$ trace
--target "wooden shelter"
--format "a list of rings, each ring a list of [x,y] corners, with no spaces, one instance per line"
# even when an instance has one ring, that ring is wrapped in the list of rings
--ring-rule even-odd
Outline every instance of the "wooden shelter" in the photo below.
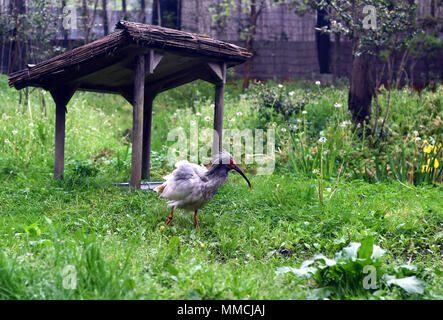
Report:
[[[66,105],[77,90],[122,94],[133,106],[132,161],[130,186],[134,188],[140,188],[141,179],[149,179],[151,131],[153,100],[158,93],[200,79],[213,83],[215,87],[215,101],[214,128],[220,139],[214,139],[214,147],[220,151],[223,125],[224,87],[226,76],[226,68],[242,63],[251,57],[250,53],[238,46],[199,35],[172,29],[156,26],[125,21],[120,21],[116,26],[115,32],[91,43],[84,45],[35,65],[29,65],[26,69],[10,74],[9,85],[19,89],[29,86],[40,87],[50,92],[56,104],[54,179],[63,179],[64,165],[65,123]]]

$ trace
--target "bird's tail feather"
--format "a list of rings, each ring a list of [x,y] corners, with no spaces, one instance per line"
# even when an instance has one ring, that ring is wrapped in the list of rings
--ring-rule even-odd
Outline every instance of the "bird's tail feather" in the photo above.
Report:
[[[159,186],[153,189],[155,190],[153,191],[157,191],[156,192],[161,194],[164,190],[166,186],[167,185],[163,184]]]

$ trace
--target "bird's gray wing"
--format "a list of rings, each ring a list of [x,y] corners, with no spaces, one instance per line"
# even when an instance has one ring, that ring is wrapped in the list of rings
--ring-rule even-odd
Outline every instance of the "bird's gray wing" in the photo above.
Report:
[[[206,168],[190,163],[186,161],[180,161],[176,166],[178,167],[169,175],[164,178],[168,178],[164,184],[165,186],[160,197],[165,198],[172,200],[184,200],[188,198],[192,193],[197,191],[201,188],[204,181],[205,177]]]

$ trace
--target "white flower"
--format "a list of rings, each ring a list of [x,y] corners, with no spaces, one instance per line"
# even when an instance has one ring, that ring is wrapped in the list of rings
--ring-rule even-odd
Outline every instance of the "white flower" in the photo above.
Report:
[[[300,118],[299,118],[295,120],[299,123],[302,123],[304,121]]]
[[[9,139],[5,139],[4,141],[6,144],[10,144],[10,143]]]
[[[350,124],[352,123],[349,121],[342,121],[344,122],[340,123],[340,127],[345,127]]]
[[[281,128],[282,133],[283,132],[286,132],[287,131],[286,128]]]
[[[210,117],[208,116],[203,119],[208,122],[209,120],[210,122]]]
[[[277,125],[278,124],[274,122],[273,124],[272,122],[272,127],[276,127]]]
[[[192,126],[196,125],[196,121],[193,121],[193,119],[190,123],[191,127]]]
[[[419,132],[416,130],[414,130],[413,133],[415,136],[419,136]]]
[[[34,127],[34,125],[32,122],[30,123],[29,124],[30,127]]]
[[[198,113],[197,111],[196,116],[201,116],[202,115],[199,111]]]
[[[215,104],[211,104],[210,107],[211,108],[215,108]]]
[[[293,91],[291,91],[288,93],[290,97],[291,96],[292,96],[296,93]]]
[[[3,119],[6,119],[7,118],[7,114],[5,113],[3,113],[2,116]]]
[[[315,80],[315,85],[321,85],[321,82],[317,80],[316,82]]]
[[[283,85],[282,84],[278,84],[279,89],[280,88],[283,88]]]
[[[343,105],[339,103],[335,103],[334,106],[336,108],[341,108],[342,106]]]
[[[324,143],[328,140],[324,137],[321,137],[318,141],[320,143]]]
[[[236,116],[237,115],[238,116],[242,116],[242,112],[237,112]]]
[[[13,131],[12,129],[12,132],[15,136],[18,132],[18,130],[14,129]]]
[[[228,121],[232,122],[235,122],[235,118],[232,118]]]
[[[303,109],[302,114],[307,114],[307,112],[308,111],[304,110]]]

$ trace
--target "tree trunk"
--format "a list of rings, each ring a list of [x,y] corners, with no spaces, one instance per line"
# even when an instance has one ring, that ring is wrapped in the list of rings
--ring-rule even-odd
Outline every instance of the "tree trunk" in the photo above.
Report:
[[[126,0],[122,0],[122,18],[123,20],[127,20],[127,7]]]
[[[107,0],[102,0],[103,12],[103,24],[104,36],[108,35],[109,31],[108,23],[107,10]]]
[[[83,0],[82,5],[83,9],[84,21],[84,27],[85,31],[84,32],[85,44],[90,42],[91,34],[91,32],[93,28],[95,20],[97,9],[98,0],[94,0],[94,5],[92,17],[89,16],[89,14],[86,0]]]
[[[367,54],[361,54],[353,58],[351,77],[348,99],[348,108],[352,115],[353,121],[356,123],[361,123],[364,121],[369,121],[371,114],[371,104],[374,93],[374,84],[371,70],[371,66],[373,62],[372,56]]]
[[[145,10],[146,6],[145,4],[145,0],[140,0],[141,6],[141,21],[142,23],[146,23],[146,14]]]
[[[87,0],[82,0],[82,20],[83,24],[84,42],[86,44],[88,42],[87,39],[89,33],[88,29],[89,23],[88,11],[87,4]]]
[[[340,36],[339,34],[335,34],[334,43],[334,68],[333,66],[334,72],[333,77],[335,81],[341,77],[340,71],[341,73],[340,59],[341,55],[340,44]]]
[[[13,33],[13,43],[12,50],[13,54],[12,57],[12,61],[10,71],[16,71],[22,69],[23,65],[22,57],[25,56],[22,51],[24,46],[20,37],[21,32],[20,28],[21,24],[21,17],[26,11],[25,4],[24,0],[15,0],[14,5],[15,5],[14,12],[14,17],[15,23]]]
[[[252,52],[253,48],[253,42],[256,31],[256,27],[258,18],[264,6],[265,1],[261,1],[259,5],[258,10],[256,0],[251,0],[250,7],[250,21],[246,43],[246,48],[248,52]],[[243,81],[242,87],[244,89],[248,88],[251,68],[251,64],[250,59],[245,62],[244,66]]]

